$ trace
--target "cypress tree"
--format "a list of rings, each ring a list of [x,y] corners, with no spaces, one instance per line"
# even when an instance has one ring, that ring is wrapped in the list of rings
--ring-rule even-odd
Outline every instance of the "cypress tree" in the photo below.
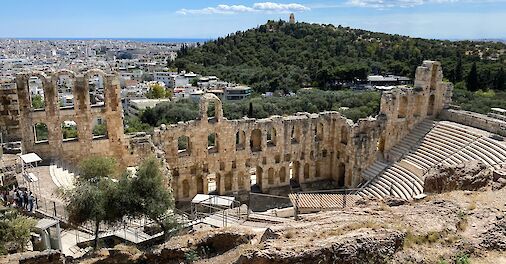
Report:
[[[506,78],[505,73],[503,68],[501,67],[499,71],[497,73],[495,80],[495,89],[500,90],[505,90],[506,88],[505,80]]]
[[[479,81],[478,76],[476,63],[473,63],[473,64],[469,73],[466,80],[467,90],[471,91],[475,91],[479,90]]]
[[[461,57],[459,54],[458,58],[457,63],[454,70],[454,82],[458,82],[462,81],[463,78],[462,73],[462,64]]]

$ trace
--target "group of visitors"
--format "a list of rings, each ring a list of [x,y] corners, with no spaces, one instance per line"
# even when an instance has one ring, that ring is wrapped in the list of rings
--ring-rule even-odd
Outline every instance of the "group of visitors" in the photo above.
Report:
[[[35,199],[33,194],[25,188],[19,188],[17,187],[10,190],[1,191],[0,198],[6,206],[14,207],[26,210],[32,213],[34,208],[35,203]]]

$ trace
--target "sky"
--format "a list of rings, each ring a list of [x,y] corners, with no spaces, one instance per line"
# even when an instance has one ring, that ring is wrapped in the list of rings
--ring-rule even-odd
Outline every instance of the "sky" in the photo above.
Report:
[[[289,13],[294,12],[298,21],[339,25],[381,32],[400,34],[416,37],[444,39],[506,39],[506,0],[318,0],[314,1],[298,0],[285,1],[265,0],[250,1],[208,0],[80,0],[2,0],[0,6],[0,38],[189,38],[197,38],[210,39],[263,24],[268,20],[288,19]]]

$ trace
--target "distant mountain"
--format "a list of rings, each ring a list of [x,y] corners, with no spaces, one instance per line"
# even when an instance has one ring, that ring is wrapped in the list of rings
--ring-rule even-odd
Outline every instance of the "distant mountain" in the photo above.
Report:
[[[388,73],[413,77],[416,67],[424,60],[438,60],[442,62],[445,75],[450,81],[457,82],[464,80],[472,64],[476,61],[481,85],[494,88],[494,81],[501,67],[505,67],[506,57],[506,47],[504,43],[490,42],[434,40],[414,38],[331,25],[300,23],[291,24],[283,21],[268,21],[267,23],[256,28],[236,33],[208,42],[195,48],[183,48],[175,62],[171,66],[193,71],[208,75],[215,75],[225,80],[251,85],[258,92],[279,90],[290,91],[307,86],[314,86],[330,89],[338,88],[340,83],[364,78],[369,74],[384,74]]]

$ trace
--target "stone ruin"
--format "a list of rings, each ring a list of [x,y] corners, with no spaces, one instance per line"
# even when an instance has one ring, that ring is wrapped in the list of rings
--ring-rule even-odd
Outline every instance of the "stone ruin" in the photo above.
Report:
[[[76,164],[85,157],[91,155],[103,155],[116,157],[123,165],[135,164],[135,159],[129,157],[134,155],[129,150],[128,139],[124,136],[123,123],[123,115],[120,98],[120,84],[117,74],[108,74],[101,70],[90,70],[81,74],[77,74],[71,71],[63,70],[47,75],[43,72],[21,73],[16,76],[17,93],[19,108],[20,131],[23,153],[35,152],[45,160],[58,160],[70,164]],[[32,104],[33,96],[30,90],[29,83],[30,77],[36,77],[41,81],[43,92],[43,108],[35,109]],[[90,77],[100,78],[103,85],[103,90],[97,87],[91,88]],[[98,135],[94,135],[94,127],[98,122],[105,127],[105,133]],[[65,138],[64,131],[67,126],[72,126],[76,131],[76,135]],[[41,139],[37,137],[37,126],[42,127],[46,130],[47,135]],[[66,100],[71,102],[64,102],[61,96],[62,90],[67,90],[68,95]],[[66,85],[62,88],[61,77],[65,77],[71,85]]]
[[[413,88],[399,88],[382,94],[379,116],[362,119],[355,123],[337,112],[330,111],[316,114],[300,113],[289,116],[274,116],[263,119],[244,118],[237,120],[224,119],[221,101],[214,94],[204,94],[200,100],[200,117],[196,120],[170,125],[163,125],[156,129],[150,139],[124,136],[118,74],[108,74],[99,70],[92,70],[79,74],[69,71],[60,71],[49,75],[39,72],[19,74],[16,79],[23,152],[36,152],[45,160],[63,160],[73,165],[88,155],[105,155],[114,157],[126,166],[136,165],[144,157],[155,154],[165,161],[172,175],[171,184],[177,201],[190,201],[196,194],[209,192],[209,181],[214,178],[217,194],[238,195],[249,192],[252,184],[250,178],[254,170],[256,186],[264,193],[276,188],[289,187],[290,183],[303,184],[325,180],[332,180],[342,187],[355,187],[362,182],[361,173],[380,157],[384,155],[419,123],[425,119],[437,116],[451,101],[452,85],[444,82],[440,62],[424,61],[423,65],[417,68],[415,84]],[[33,109],[27,80],[33,76],[39,77],[43,85],[45,109]],[[58,78],[65,75],[74,83],[72,93],[74,100],[72,107],[62,107],[58,100]],[[103,103],[93,104],[88,80],[92,76],[100,76],[103,81]],[[77,138],[66,139],[61,135],[68,119],[77,125]],[[93,124],[98,117],[107,124],[106,134],[98,137],[93,135]],[[47,140],[37,140],[36,124],[46,124],[48,132]],[[214,113],[208,116],[208,106],[214,104]]]

